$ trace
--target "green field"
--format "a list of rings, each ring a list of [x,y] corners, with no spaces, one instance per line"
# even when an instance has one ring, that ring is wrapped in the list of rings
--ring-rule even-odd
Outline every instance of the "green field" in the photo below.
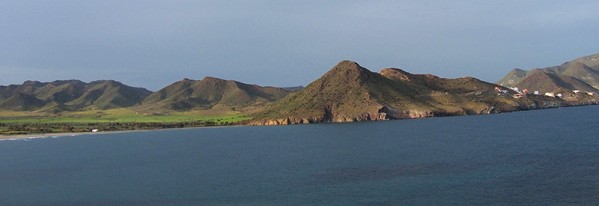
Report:
[[[202,121],[210,121],[228,123],[233,123],[249,119],[240,113],[233,113],[217,115],[211,114],[203,114],[191,112],[175,112],[168,114],[154,115],[140,114],[132,110],[124,109],[113,109],[111,110],[92,110],[88,111],[67,113],[60,115],[37,115],[33,113],[17,112],[0,112],[0,123],[104,123],[117,122],[121,123],[134,122],[154,122],[158,123],[167,122],[179,122]]]
[[[249,119],[244,114],[230,112],[222,114],[216,114],[204,113],[200,111],[193,112],[173,112],[166,114],[144,114],[128,109],[113,109],[111,110],[93,110],[65,113],[57,115],[39,114],[28,112],[0,111],[0,135],[40,133],[71,132],[88,132],[92,129],[99,129],[103,131],[131,130],[148,129],[173,128],[210,126],[231,125]]]

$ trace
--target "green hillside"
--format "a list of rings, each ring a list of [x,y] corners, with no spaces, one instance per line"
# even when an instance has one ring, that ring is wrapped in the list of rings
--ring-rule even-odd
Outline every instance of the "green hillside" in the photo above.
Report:
[[[201,80],[196,80],[184,79],[174,83],[148,96],[142,103],[142,107],[148,108],[183,111],[195,109],[211,109],[215,107],[242,108],[253,106],[258,106],[275,101],[289,94],[289,92],[281,88],[259,86],[246,84],[230,80],[225,80],[212,77],[206,77]]]
[[[116,81],[110,80],[104,80],[87,83],[77,80],[60,80],[58,81],[48,82],[44,83],[36,81],[27,81],[20,85],[0,86],[0,102],[1,108],[11,110],[38,110],[56,112],[75,110],[94,109],[94,108],[105,109],[128,107],[136,105],[152,93],[146,89],[131,87]]]
[[[13,110],[19,111],[26,110],[31,110],[39,108],[41,108],[45,103],[44,101],[40,100],[33,96],[21,93],[17,93],[2,101],[0,104],[0,109]]]

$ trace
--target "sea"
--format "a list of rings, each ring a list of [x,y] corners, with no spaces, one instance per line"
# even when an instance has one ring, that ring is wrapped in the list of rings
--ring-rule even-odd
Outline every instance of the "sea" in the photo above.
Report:
[[[595,205],[599,204],[599,106],[584,106],[487,115],[370,122],[277,126],[247,126],[202,128],[114,133],[0,141],[0,205]]]

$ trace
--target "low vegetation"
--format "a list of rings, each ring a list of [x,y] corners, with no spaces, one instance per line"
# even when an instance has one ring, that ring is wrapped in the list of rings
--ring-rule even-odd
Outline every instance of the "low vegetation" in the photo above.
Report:
[[[209,114],[200,111],[180,112],[174,112],[167,114],[141,114],[131,109],[119,108],[121,109],[99,110],[93,110],[63,113],[59,115],[42,115],[32,112],[0,111],[0,135],[28,134],[33,133],[49,133],[72,132],[89,132],[94,129],[101,131],[137,130],[192,127],[232,125],[247,119],[243,114],[231,112],[217,115]]]

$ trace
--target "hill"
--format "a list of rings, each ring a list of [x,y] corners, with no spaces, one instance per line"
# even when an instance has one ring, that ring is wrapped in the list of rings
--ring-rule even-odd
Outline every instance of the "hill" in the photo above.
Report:
[[[174,83],[156,92],[152,92],[146,89],[127,86],[117,81],[109,80],[95,81],[88,83],[77,80],[61,80],[50,82],[26,81],[22,84],[18,85],[0,86],[0,109],[18,111],[34,111],[42,113],[60,113],[66,111],[77,111],[93,109],[102,110],[120,108],[129,108],[146,113],[153,113],[157,111],[161,113],[168,113],[172,111],[207,110],[216,109],[215,113],[224,113],[232,111],[241,112],[256,111],[294,91],[302,90],[300,86],[287,89],[272,87],[266,87],[247,84],[231,80],[225,80],[212,77],[206,77],[201,80],[184,79]]]
[[[29,110],[42,107],[45,103],[45,102],[34,97],[33,96],[21,93],[17,93],[13,95],[4,100],[5,101],[0,102],[0,109],[11,110]]]
[[[572,93],[573,90],[579,90],[593,92],[598,92],[598,90],[593,87],[585,82],[579,79],[572,76],[562,75],[554,73],[541,70],[533,70],[527,74],[525,78],[524,78],[514,85],[515,87],[522,88],[530,88],[536,91],[541,91],[541,93],[549,92],[554,93]]]
[[[103,109],[117,108],[134,106],[151,94],[147,89],[131,87],[112,80],[104,80],[87,83],[77,80],[59,80],[50,82],[27,81],[20,85],[0,86],[0,108],[8,110],[21,110],[26,111],[39,110],[55,112],[60,112],[66,110],[79,110],[92,108]]]
[[[107,109],[133,106],[138,104],[149,95],[151,94],[151,91],[143,88],[138,88],[127,86],[119,82],[111,80],[103,80],[101,81],[97,81],[91,82],[83,87],[83,91],[80,96],[73,100],[65,103],[65,105],[73,106],[77,108],[83,108],[91,106],[101,109]]]
[[[558,92],[571,94],[575,90],[579,90],[583,92],[591,92],[595,93],[599,92],[599,54],[595,54],[570,61],[558,66],[533,69],[529,71],[518,69],[514,69],[501,79],[497,83],[503,86],[510,87],[517,87],[520,89],[527,89],[531,91],[538,91],[541,93],[551,92],[549,93],[558,93]]]
[[[224,107],[236,110],[252,107],[259,107],[277,100],[287,95],[291,92],[281,88],[271,87],[265,87],[247,84],[231,80],[227,80],[211,77],[206,77],[201,80],[184,79],[174,83],[148,96],[142,103],[142,107],[156,109],[184,111],[194,109],[211,109],[217,107]]]
[[[593,54],[595,55],[591,55],[583,57],[578,58],[572,61],[575,62],[579,62],[584,64],[596,70],[599,70],[599,54]]]
[[[456,115],[481,114],[556,106],[562,103],[559,99],[537,96],[514,98],[515,92],[498,94],[495,89],[496,85],[473,78],[445,79],[432,75],[415,75],[396,68],[383,69],[380,73],[374,73],[354,62],[345,60],[339,63],[317,80],[311,83],[303,90],[285,97],[264,111],[255,115],[255,119],[248,124],[255,125],[269,125],[326,122],[344,122],[426,117]]]

